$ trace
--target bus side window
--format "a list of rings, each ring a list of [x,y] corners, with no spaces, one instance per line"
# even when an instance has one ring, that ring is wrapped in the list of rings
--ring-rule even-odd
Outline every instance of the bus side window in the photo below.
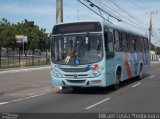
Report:
[[[149,51],[148,42],[148,41],[145,37],[144,40],[144,51],[147,52]]]
[[[141,36],[140,41],[140,51],[143,52],[144,50],[144,40]]]
[[[114,31],[114,47],[115,51],[119,51],[119,36],[118,31]]]
[[[135,48],[137,53],[139,50],[139,45],[138,44],[139,40],[139,36],[138,35],[135,39]]]
[[[127,52],[127,42],[126,39],[127,41],[126,33],[124,32],[122,32],[122,37],[123,49],[124,52]]]
[[[113,52],[113,37],[112,32],[106,32],[106,30],[104,36],[105,34],[104,38],[105,36],[105,48],[107,52]]]
[[[134,39],[134,35],[130,35],[132,36],[129,38],[131,38],[129,42],[130,44],[130,52],[134,52],[134,42],[135,44]]]
[[[137,45],[138,41],[138,36],[135,36],[134,41],[134,51],[137,52],[138,50],[138,43]]]
[[[127,43],[127,50],[129,53],[131,48],[130,47],[131,35],[130,34],[127,34],[127,41],[126,39]]]
[[[147,43],[147,52],[149,52],[149,43],[148,39],[146,39]]]
[[[141,49],[140,41],[140,37],[138,37],[137,42],[137,52],[141,52],[140,47]]]

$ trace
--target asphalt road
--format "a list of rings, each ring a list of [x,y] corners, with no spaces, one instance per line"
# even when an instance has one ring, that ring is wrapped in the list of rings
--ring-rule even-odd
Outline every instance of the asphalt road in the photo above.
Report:
[[[22,72],[10,74],[6,74],[0,75],[0,112],[24,113],[104,113],[114,113],[112,112],[121,113],[135,113],[160,112],[160,63],[154,63],[151,65],[151,69],[148,75],[146,75],[142,80],[138,80],[134,79],[127,81],[123,82],[120,89],[116,91],[113,91],[109,88],[102,88],[84,89],[78,92],[75,92],[71,89],[66,89],[62,91],[55,90],[51,85],[49,78],[50,73],[49,69],[46,69],[34,71]],[[29,93],[24,90],[31,90],[31,95],[26,95]],[[13,96],[14,93],[18,93],[18,94]],[[24,87],[20,87],[23,83]],[[6,93],[6,98],[4,93],[4,92]]]
[[[25,98],[30,96],[39,95],[46,93],[52,92],[56,91],[56,90],[52,88],[50,80],[50,69],[48,65],[47,67],[43,67],[29,68],[12,69],[4,71],[0,71],[0,104],[4,102],[8,102],[14,100]]]

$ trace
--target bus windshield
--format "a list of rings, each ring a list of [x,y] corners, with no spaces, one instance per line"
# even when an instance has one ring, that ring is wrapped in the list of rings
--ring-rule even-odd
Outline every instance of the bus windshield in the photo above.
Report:
[[[76,65],[80,65],[94,63],[101,61],[103,57],[102,33],[89,33],[87,34],[75,34],[57,35],[52,38],[51,55],[51,59],[53,63],[59,64]]]

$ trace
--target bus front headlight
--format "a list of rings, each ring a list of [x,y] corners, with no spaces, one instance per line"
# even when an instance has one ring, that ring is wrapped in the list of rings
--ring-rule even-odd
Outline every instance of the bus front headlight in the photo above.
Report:
[[[63,77],[62,74],[55,69],[51,69],[51,74],[55,77],[62,78]]]

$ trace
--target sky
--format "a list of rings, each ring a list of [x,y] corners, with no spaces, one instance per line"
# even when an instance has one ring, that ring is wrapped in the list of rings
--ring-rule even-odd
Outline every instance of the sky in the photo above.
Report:
[[[2,18],[6,18],[9,22],[14,23],[20,22],[24,20],[25,19],[29,20],[34,21],[36,25],[40,26],[41,28],[45,28],[48,33],[51,33],[53,27],[56,23],[56,0],[0,0],[0,21]],[[156,33],[156,38],[160,37],[160,0],[98,0],[103,4],[102,6],[109,10],[118,17],[120,16],[124,19],[121,21],[125,23],[129,22],[125,19],[130,19],[130,17],[128,16],[122,11],[114,6],[111,1],[113,1],[121,7],[125,11],[131,15],[143,24],[142,28],[144,27],[148,29],[149,28],[150,12],[154,12],[153,17],[153,26]],[[78,21],[78,17],[79,19],[80,20],[90,20],[103,19],[94,13],[81,4],[76,0],[63,0],[63,11],[64,11],[63,15],[64,22]],[[153,42],[154,44],[158,44],[160,45],[159,41],[153,38]],[[118,14],[114,13],[111,9],[118,12]],[[111,18],[110,17],[110,21],[117,22]],[[91,0],[96,3],[97,0]],[[109,8],[105,7],[107,6],[111,7]],[[103,14],[104,16],[109,17],[107,16]]]

